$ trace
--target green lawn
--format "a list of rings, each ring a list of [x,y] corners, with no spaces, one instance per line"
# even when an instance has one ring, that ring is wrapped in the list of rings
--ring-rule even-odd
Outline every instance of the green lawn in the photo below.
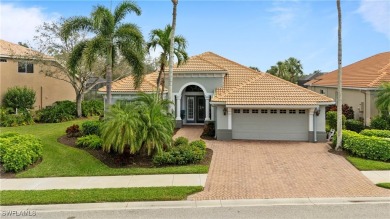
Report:
[[[351,156],[349,156],[348,155],[347,160],[354,165],[357,169],[365,171],[368,170],[390,170],[390,163],[388,162],[377,161],[360,158]]]
[[[377,184],[377,186],[388,189],[390,189],[390,183],[381,183]]]
[[[0,205],[22,205],[45,204],[54,204],[77,203],[86,203],[109,202],[143,201],[159,201],[182,200],[194,193],[202,191],[202,186],[194,186],[192,187],[161,187],[139,188],[121,188],[99,189],[64,190],[39,190],[17,191],[0,191]]]
[[[57,139],[65,133],[66,128],[74,124],[80,124],[86,120],[78,120],[61,123],[49,124],[39,124],[27,126],[13,127],[0,127],[0,133],[7,132],[15,132],[23,134],[33,134],[41,138],[43,143],[43,159],[41,163],[33,168],[27,170],[19,173],[15,177],[22,178],[41,177],[76,176],[91,176],[114,175],[128,175],[151,174],[171,174],[194,173],[208,173],[208,166],[204,165],[193,165],[172,167],[150,168],[110,168],[84,150],[74,148],[58,143]]]

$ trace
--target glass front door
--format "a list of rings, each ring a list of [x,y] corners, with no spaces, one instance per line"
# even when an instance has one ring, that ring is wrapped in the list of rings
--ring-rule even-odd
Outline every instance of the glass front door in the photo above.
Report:
[[[187,123],[204,123],[205,117],[205,100],[204,96],[187,96],[186,100],[186,112],[187,110],[186,117]]]
[[[192,97],[187,97],[187,119],[186,117],[187,122],[195,122],[195,97],[191,96]]]
[[[196,119],[197,123],[204,123],[205,117],[205,98],[203,96],[200,96],[196,97],[197,101],[196,100],[197,104],[196,108],[197,110],[197,117]]]

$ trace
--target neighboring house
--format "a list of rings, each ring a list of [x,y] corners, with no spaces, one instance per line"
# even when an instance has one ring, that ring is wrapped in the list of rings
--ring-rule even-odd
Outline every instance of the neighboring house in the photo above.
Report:
[[[343,103],[353,107],[355,119],[363,119],[366,126],[369,125],[374,116],[378,115],[378,111],[375,104],[377,90],[382,82],[390,82],[390,52],[384,52],[351,64],[342,68]],[[337,100],[337,82],[338,70],[334,70],[334,71],[316,78],[306,83],[309,89]]]
[[[0,73],[1,85],[0,92],[2,101],[5,94],[8,89],[17,86],[32,88],[36,93],[36,101],[34,105],[35,109],[40,109],[52,104],[56,101],[65,100],[75,100],[75,92],[72,86],[66,82],[46,76],[41,72],[42,68],[42,64],[36,64],[36,58],[48,60],[53,60],[53,58],[40,53],[20,45],[8,42],[0,39]]]
[[[202,124],[215,120],[216,136],[218,140],[242,139],[265,140],[325,141],[326,137],[325,128],[325,105],[335,104],[332,99],[266,73],[259,72],[210,52],[191,57],[186,63],[173,69],[174,74],[173,91],[175,98],[176,124],[178,128],[184,125],[195,125]],[[156,91],[156,81],[157,73],[153,73],[146,76],[139,90],[134,90],[132,76],[128,77],[120,81],[113,83],[112,92],[114,100],[124,98],[131,99],[138,91],[151,92]],[[105,88],[101,88],[99,92],[105,92]]]
[[[304,75],[303,78],[299,79],[298,81],[298,85],[306,88],[309,86],[305,85],[306,83],[324,74],[325,73],[319,72],[315,73],[313,73],[309,75]]]

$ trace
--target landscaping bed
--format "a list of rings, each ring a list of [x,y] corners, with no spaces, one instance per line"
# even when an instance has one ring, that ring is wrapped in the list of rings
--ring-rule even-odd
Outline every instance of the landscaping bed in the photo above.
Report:
[[[94,157],[99,160],[106,165],[111,168],[127,168],[136,167],[151,168],[155,167],[152,161],[152,157],[143,156],[137,155],[132,155],[125,151],[123,154],[111,153],[104,152],[103,150],[97,150],[85,148],[78,148],[86,151]],[[72,147],[76,147],[76,143],[77,137],[72,137],[70,138],[65,135],[59,138],[58,137],[58,142],[65,145]],[[197,165],[210,165],[212,157],[213,151],[207,148],[205,158]]]

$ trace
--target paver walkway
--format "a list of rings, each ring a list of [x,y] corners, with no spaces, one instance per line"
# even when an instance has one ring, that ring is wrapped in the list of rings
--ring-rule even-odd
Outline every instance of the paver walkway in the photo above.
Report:
[[[196,125],[190,126],[184,126],[180,129],[177,132],[174,136],[173,138],[175,139],[179,137],[185,137],[189,139],[189,141],[199,140],[202,133],[204,129],[204,126],[202,125]]]
[[[207,200],[273,198],[333,197],[390,197],[390,191],[376,186],[346,160],[342,157],[328,152],[329,148],[327,144],[321,143],[291,142],[259,141],[235,141],[207,141],[207,146],[213,150],[213,156],[204,191],[190,196],[188,200]]]
[[[385,183],[390,183],[390,171],[361,171],[362,174],[368,178],[369,178],[369,180],[376,184],[378,183],[387,182]]]
[[[61,189],[77,189],[100,188],[119,188],[142,187],[153,187],[176,186],[204,186],[208,174],[165,174],[163,175],[141,175],[119,176],[104,176],[82,177],[63,177],[41,178],[4,179],[0,179],[0,186],[1,190],[38,190]]]

